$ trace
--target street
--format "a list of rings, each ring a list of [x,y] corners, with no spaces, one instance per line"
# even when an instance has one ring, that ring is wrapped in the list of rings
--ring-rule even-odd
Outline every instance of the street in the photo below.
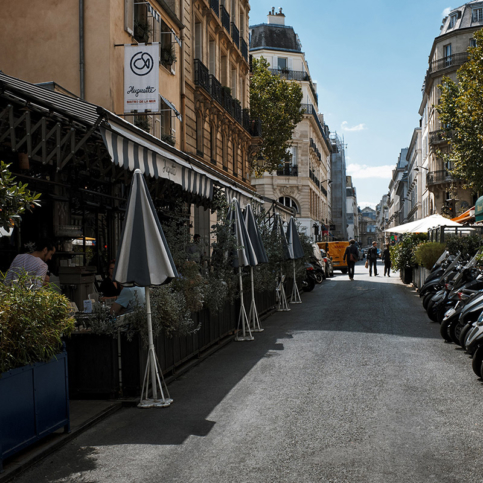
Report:
[[[402,283],[397,273],[382,277],[383,267],[379,265],[379,276],[370,278],[362,262],[356,265],[355,283],[339,273],[302,297],[302,305],[292,305],[289,313],[276,313],[263,322],[264,332],[256,334],[253,342],[232,342],[168,387],[175,403],[168,409],[123,409],[86,432],[15,480],[20,483],[34,482],[167,482],[171,483],[284,482],[378,483],[415,482],[483,482],[482,384],[472,372],[469,356],[453,345],[442,343],[438,325],[430,322],[415,291]]]

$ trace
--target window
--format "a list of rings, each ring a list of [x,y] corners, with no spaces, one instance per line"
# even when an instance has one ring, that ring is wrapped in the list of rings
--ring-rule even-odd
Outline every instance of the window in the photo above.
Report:
[[[292,157],[291,162],[292,166],[297,166],[297,146],[292,146],[291,149],[291,153]]]
[[[238,25],[238,23],[236,20],[237,15],[235,14],[237,13],[236,6],[236,0],[232,0],[231,3],[231,11],[230,11],[232,22],[236,25]]]
[[[222,141],[222,161],[223,169],[228,172],[228,149],[227,142],[228,144],[227,138],[225,134],[223,134]]]
[[[203,156],[203,119],[200,112],[199,114],[198,112],[196,119],[196,145],[197,155],[199,156]]]
[[[299,212],[297,204],[292,198],[288,197],[284,196],[286,197],[280,197],[278,201],[285,206],[295,209],[295,210],[297,213]]]
[[[211,75],[216,76],[216,46],[215,41],[214,39],[210,37],[209,44],[209,71]]]
[[[215,127],[212,123],[210,126],[210,154],[211,162],[216,165],[216,131]]]
[[[232,152],[233,168],[233,172],[234,176],[237,176],[238,174],[238,164],[237,151],[236,144],[234,141],[232,144]]]
[[[472,9],[472,22],[481,22],[483,19],[483,8],[476,8]]]
[[[202,26],[201,22],[196,21],[195,26],[195,58],[201,60],[202,62]]]
[[[458,15],[454,14],[450,16],[450,19],[449,28],[454,28],[456,24],[457,16]]]
[[[278,57],[278,69],[283,71],[287,71],[288,69],[288,58]]]
[[[451,44],[446,44],[448,45],[443,46],[443,54],[445,68],[452,65],[452,59],[451,54],[452,50],[451,48]]]
[[[476,39],[472,38],[471,38],[469,42],[469,46],[471,47],[475,47],[477,46]]]
[[[172,110],[161,98],[160,105],[160,109],[161,113],[160,117],[161,131],[161,140],[162,140],[174,146],[175,142],[174,131],[172,121]]]
[[[237,74],[236,67],[232,65],[231,70],[231,90],[232,90],[231,94],[233,98],[237,98]]]
[[[160,25],[160,34],[158,40],[156,34],[157,30],[155,28],[155,33],[154,42],[159,41],[160,43],[160,63],[164,66],[170,70],[172,66],[176,61],[176,54],[175,47],[176,43],[173,40],[173,35],[169,26],[165,22],[161,20]]]
[[[221,70],[220,81],[223,86],[227,86],[227,58],[226,54],[222,54],[221,59]]]

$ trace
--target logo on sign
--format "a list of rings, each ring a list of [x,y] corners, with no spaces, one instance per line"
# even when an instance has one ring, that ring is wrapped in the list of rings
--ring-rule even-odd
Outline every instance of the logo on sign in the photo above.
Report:
[[[154,64],[153,58],[149,53],[145,52],[138,52],[132,56],[130,63],[130,68],[133,73],[138,76],[144,76],[148,74],[152,71]]]

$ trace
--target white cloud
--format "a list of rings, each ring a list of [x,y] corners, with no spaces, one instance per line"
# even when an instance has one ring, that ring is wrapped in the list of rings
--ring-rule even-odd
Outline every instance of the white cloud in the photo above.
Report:
[[[444,18],[444,17],[448,16],[452,9],[451,7],[448,7],[444,9],[442,13],[442,17]]]
[[[347,121],[343,121],[341,127],[342,130],[345,131],[361,131],[366,129],[365,124],[362,123],[352,127],[349,127]]]
[[[347,174],[351,176],[355,179],[381,178],[385,179],[389,179],[392,177],[393,165],[375,166],[371,166],[356,164],[349,164],[347,167]]]

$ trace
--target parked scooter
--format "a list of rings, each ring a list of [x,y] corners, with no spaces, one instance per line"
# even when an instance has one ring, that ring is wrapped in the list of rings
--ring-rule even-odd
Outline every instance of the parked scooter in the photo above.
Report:
[[[307,292],[311,292],[314,288],[316,284],[315,271],[313,265],[307,262],[308,263],[305,263],[306,272],[306,276],[303,282],[302,283],[302,287],[303,291]]]

